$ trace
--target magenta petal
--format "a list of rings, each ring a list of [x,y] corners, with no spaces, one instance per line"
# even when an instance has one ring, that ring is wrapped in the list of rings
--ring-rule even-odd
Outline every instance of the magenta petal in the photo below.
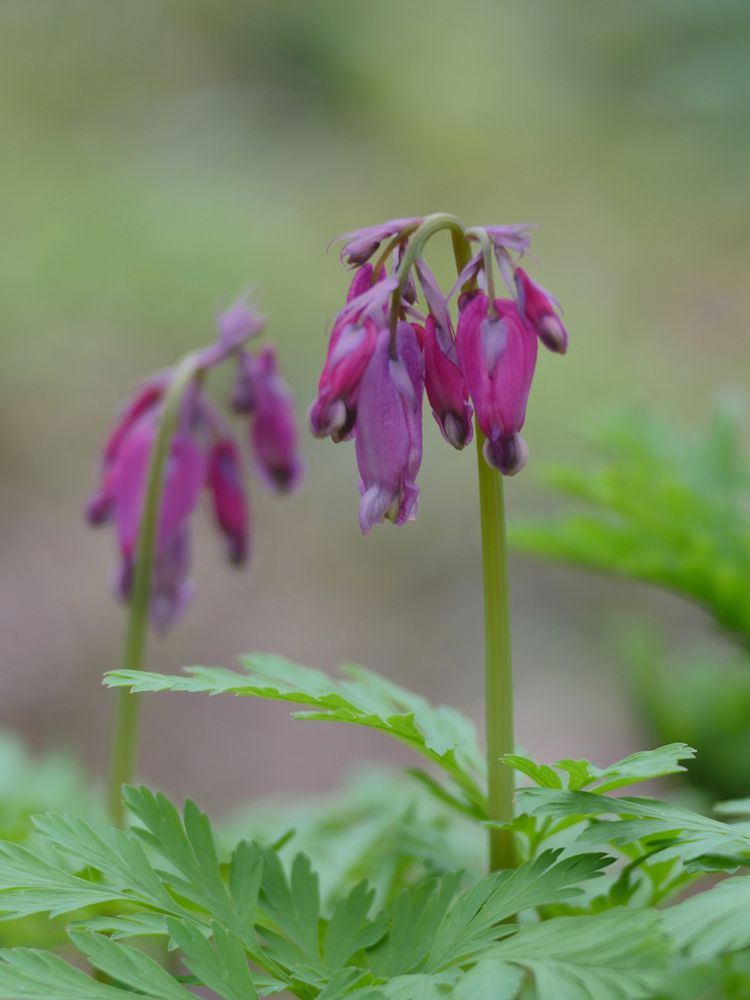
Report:
[[[182,528],[162,551],[158,553],[155,561],[150,606],[150,619],[155,630],[160,633],[164,633],[175,624],[184,613],[193,596],[195,587],[189,579],[190,563],[190,540],[186,529]]]
[[[460,367],[444,351],[438,338],[435,320],[432,315],[427,318],[424,335],[425,388],[432,408],[433,414],[444,437],[454,447],[461,450],[473,437],[472,418],[473,411],[468,401],[468,394],[464,377]]]
[[[256,394],[256,405],[251,424],[251,443],[256,457],[258,472],[269,487],[277,492],[286,493],[297,487],[302,478],[303,466],[297,452],[298,433],[291,393],[279,373],[274,348],[267,344],[257,361]]]
[[[551,294],[529,278],[521,268],[516,268],[516,286],[518,298],[518,308],[535,330],[543,344],[550,350],[557,353],[565,353],[568,346],[568,334],[558,314],[560,306]]]
[[[212,448],[209,456],[207,482],[212,497],[214,514],[217,525],[226,538],[229,558],[234,565],[242,565],[248,558],[249,516],[247,499],[242,476],[242,464],[238,448],[231,438],[217,440]]]
[[[155,428],[149,423],[136,428],[124,443],[115,472],[114,493],[115,513],[121,550],[126,556],[134,553],[139,530],[151,452],[155,436]],[[156,549],[166,546],[180,529],[196,505],[205,479],[205,459],[202,451],[189,437],[177,436],[173,440],[170,454],[166,464],[166,476],[162,496]]]
[[[356,447],[357,461],[362,480],[362,497],[359,513],[360,527],[367,534],[374,525],[386,518],[399,525],[415,516],[419,491],[415,481],[421,463],[422,447],[421,405],[422,401],[423,363],[417,336],[409,324],[400,322],[397,334],[398,361],[390,358],[390,334],[388,330],[380,330],[375,351],[361,381],[357,404]]]
[[[495,305],[498,319],[490,318],[488,298],[481,292],[467,305],[460,318],[457,333],[458,350],[469,393],[475,407],[480,428],[491,444],[492,463],[508,474],[521,468],[522,445],[514,440],[524,423],[527,403],[536,364],[537,339],[533,330],[522,321],[512,300],[496,300]]]

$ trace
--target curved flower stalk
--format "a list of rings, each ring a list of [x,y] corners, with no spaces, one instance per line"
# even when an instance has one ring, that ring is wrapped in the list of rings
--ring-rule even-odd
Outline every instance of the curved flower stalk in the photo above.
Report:
[[[102,450],[99,486],[86,507],[87,520],[93,525],[114,524],[121,558],[114,590],[130,606],[122,660],[129,669],[143,670],[149,619],[156,632],[164,632],[178,620],[188,606],[194,589],[190,576],[190,521],[204,492],[209,494],[214,521],[230,562],[239,567],[247,561],[250,547],[250,518],[241,450],[227,421],[206,395],[204,383],[209,371],[225,363],[234,364],[236,373],[230,408],[245,419],[250,447],[259,476],[274,492],[287,493],[299,484],[303,468],[297,453],[297,430],[291,394],[280,375],[273,347],[267,346],[257,353],[248,349],[248,343],[262,331],[266,323],[242,298],[217,318],[218,339],[205,349],[186,356],[172,371],[160,372],[146,380],[123,409]],[[125,693],[117,702],[108,787],[111,816],[120,825],[123,820],[121,786],[131,780],[136,756],[137,699]]]
[[[268,345],[257,354],[248,350],[246,344],[261,333],[266,322],[241,299],[217,318],[218,341],[194,356],[193,371],[180,402],[162,479],[151,586],[150,617],[155,630],[162,632],[173,626],[187,607],[194,588],[190,580],[190,521],[204,493],[209,493],[214,523],[223,539],[229,562],[240,567],[247,561],[250,545],[250,518],[242,454],[229,423],[208,398],[203,385],[207,372],[225,363],[234,363],[237,376],[230,408],[248,418],[248,439],[260,479],[275,492],[286,493],[298,486],[303,468],[297,453],[297,427],[291,395],[280,374],[273,347]],[[132,597],[138,539],[143,517],[150,463],[173,372],[166,371],[147,378],[123,409],[102,450],[100,484],[88,503],[86,514],[90,525],[115,524],[121,562],[114,590],[126,604]]]
[[[402,389],[420,399],[423,387],[444,440],[459,450],[471,442],[473,413],[484,439],[482,443],[484,460],[504,475],[515,475],[525,465],[529,451],[521,435],[536,365],[538,340],[552,352],[565,353],[568,339],[557,302],[518,265],[530,247],[532,224],[466,228],[455,216],[398,219],[344,234],[340,257],[354,272],[346,302],[334,323],[316,398],[308,414],[313,434],[339,442],[355,437],[361,482],[360,524],[364,533],[384,519],[400,525],[416,516],[418,491],[415,480],[421,458],[421,407],[372,405],[372,398],[394,399],[394,372],[407,368],[420,374],[401,378]],[[452,291],[443,291],[423,256],[427,241],[441,229],[451,229],[457,250],[458,279]],[[495,268],[508,288],[508,298],[495,297]],[[405,357],[406,343],[417,343],[422,362]],[[387,339],[391,366],[384,365],[382,343]],[[454,319],[450,307],[458,292]]]
[[[476,430],[483,563],[489,839],[490,869],[514,867],[517,857],[510,824],[514,815],[512,772],[501,760],[514,751],[511,647],[503,479],[519,472],[527,462],[528,448],[521,435],[537,361],[538,341],[554,353],[565,353],[569,341],[556,300],[518,266],[530,247],[532,226],[527,224],[466,228],[455,215],[439,214],[421,218],[400,219],[345,234],[340,259],[355,270],[346,303],[334,322],[316,399],[308,412],[312,433],[338,442],[354,437],[360,476],[359,524],[365,534],[385,519],[399,525],[417,516],[419,490],[416,481],[422,458],[422,397],[424,389],[443,438],[457,450],[467,446]],[[441,230],[450,230],[458,275],[453,289],[443,291],[423,256],[428,241]],[[508,298],[495,295],[496,270],[508,290]]]

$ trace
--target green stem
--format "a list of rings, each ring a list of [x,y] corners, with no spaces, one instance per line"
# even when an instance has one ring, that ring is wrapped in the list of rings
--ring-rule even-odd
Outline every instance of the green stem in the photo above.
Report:
[[[494,823],[509,823],[514,817],[514,791],[513,770],[501,762],[500,756],[514,752],[511,640],[503,484],[501,475],[483,459],[484,436],[477,423],[476,431],[483,567],[485,634],[487,764],[488,772],[488,818]],[[489,833],[489,866],[491,871],[516,866],[516,860],[512,831],[490,826]]]
[[[143,510],[137,542],[133,586],[124,641],[122,662],[125,669],[143,669],[146,649],[152,577],[165,465],[169,454],[172,438],[177,426],[185,393],[200,370],[197,355],[191,354],[184,357],[176,366],[165,396],[149,464]],[[138,697],[124,688],[117,693],[108,781],[108,801],[110,816],[116,825],[123,826],[124,812],[121,794],[122,785],[131,782],[135,766],[138,712]]]
[[[499,761],[503,754],[514,753],[512,664],[504,500],[502,476],[484,460],[483,449],[485,438],[476,422],[476,433],[482,550],[485,635],[486,726],[488,785],[487,808],[489,821],[508,824],[514,817],[514,783],[513,770]],[[492,826],[489,830],[489,867],[491,871],[515,867],[517,862],[512,832]],[[452,228],[455,263],[459,275],[471,257],[470,236],[479,240],[484,253],[483,231]],[[468,292],[470,283],[463,289]]]
[[[450,230],[453,238],[454,254],[457,246],[461,246],[466,242],[464,237],[465,227],[457,216],[447,213],[437,213],[426,217],[415,231],[402,257],[396,276],[398,284],[392,295],[389,321],[391,333],[391,356],[396,359],[396,332],[403,293],[409,274],[425,244],[434,234],[442,230]]]

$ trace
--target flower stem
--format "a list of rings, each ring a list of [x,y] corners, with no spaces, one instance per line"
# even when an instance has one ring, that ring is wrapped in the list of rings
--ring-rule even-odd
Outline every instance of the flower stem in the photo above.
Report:
[[[166,393],[149,462],[144,502],[137,542],[133,586],[124,641],[122,661],[124,669],[143,669],[146,649],[153,566],[165,468],[174,432],[177,426],[185,393],[199,372],[198,355],[191,354],[184,357],[176,366]],[[107,791],[110,817],[117,826],[123,826],[124,818],[121,788],[133,778],[136,756],[138,710],[138,697],[126,689],[118,691],[115,709]]]
[[[488,819],[495,823],[509,823],[514,815],[514,786],[512,769],[500,761],[501,755],[514,752],[512,668],[506,533],[502,476],[484,460],[482,449],[485,439],[477,423],[476,431],[483,569],[485,635],[487,767],[488,771]],[[492,826],[489,830],[489,867],[491,871],[515,867],[516,861],[512,831]]]

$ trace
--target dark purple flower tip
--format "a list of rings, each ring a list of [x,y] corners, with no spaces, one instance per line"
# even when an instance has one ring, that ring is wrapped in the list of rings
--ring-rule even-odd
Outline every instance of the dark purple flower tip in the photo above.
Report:
[[[331,242],[344,241],[340,254],[341,260],[351,266],[360,266],[369,260],[376,251],[383,240],[415,228],[421,223],[422,218],[405,218],[392,220],[382,224],[354,230],[335,238]]]
[[[267,345],[256,360],[256,405],[251,424],[251,443],[256,457],[258,472],[269,487],[277,492],[286,493],[295,489],[301,483],[304,467],[297,453],[297,427],[291,394],[279,372],[274,347]]]
[[[515,279],[519,311],[533,327],[545,347],[551,351],[562,354],[566,353],[568,345],[568,334],[558,314],[561,310],[559,303],[551,294],[529,278],[524,269],[516,268]]]
[[[483,455],[488,464],[500,471],[503,475],[512,476],[518,473],[526,465],[528,458],[528,447],[521,435],[517,433],[507,438],[499,437],[485,440],[483,447]]]
[[[114,499],[110,489],[103,487],[100,491],[92,495],[87,503],[85,510],[85,518],[89,526],[96,527],[106,525],[111,521],[114,504]]]
[[[229,559],[234,565],[241,565],[246,562],[249,552],[249,516],[248,505],[242,477],[242,465],[238,448],[231,438],[217,440],[211,448],[208,464],[207,482],[212,498],[215,521],[226,540]]]
[[[250,306],[248,300],[248,293],[244,293],[226,310],[218,315],[216,322],[219,336],[219,344],[227,351],[237,350],[249,339],[262,331],[265,325],[265,319]]]

